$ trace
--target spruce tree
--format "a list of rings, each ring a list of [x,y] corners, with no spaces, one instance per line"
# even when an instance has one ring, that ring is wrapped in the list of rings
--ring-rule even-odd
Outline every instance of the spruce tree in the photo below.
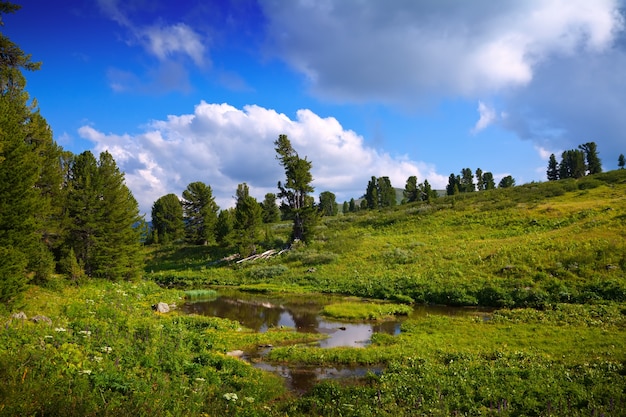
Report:
[[[185,234],[185,227],[183,217],[183,210],[182,203],[175,194],[170,193],[157,199],[153,205],[151,213],[152,218],[153,238],[156,243],[165,244],[176,241],[183,238]]]
[[[183,209],[186,228],[186,232],[187,240],[191,243],[204,245],[215,242],[215,225],[217,221],[217,215],[219,208],[214,200],[211,187],[203,183],[198,181],[189,184],[186,190],[183,191]]]
[[[319,200],[319,208],[322,215],[327,216],[335,216],[338,212],[335,194],[329,191],[325,191],[320,193]]]
[[[596,174],[602,172],[601,162],[597,150],[597,146],[595,142],[589,142],[578,146],[580,147],[578,148],[583,151],[585,155],[586,164],[587,172],[590,175]]]
[[[255,252],[259,229],[262,222],[262,211],[260,206],[256,199],[249,195],[249,188],[246,182],[238,185],[236,196],[237,199],[235,209],[234,227],[237,243],[239,247],[239,252],[242,256],[246,256]]]
[[[274,223],[280,220],[280,211],[278,206],[276,202],[276,194],[272,193],[267,193],[264,198],[264,200],[261,204],[262,210],[262,217],[264,223]]]
[[[418,201],[420,199],[419,192],[417,184],[417,176],[410,176],[406,182],[405,188],[403,192],[404,200],[407,203]]]
[[[549,159],[547,173],[547,177],[548,181],[554,181],[559,179],[559,169],[558,164],[556,158],[554,154],[551,154]]]
[[[495,181],[492,173],[490,172],[487,172],[483,173],[483,188],[484,190],[488,190],[495,189],[496,187]]]
[[[620,154],[618,158],[618,167],[623,170],[626,165],[626,157],[622,154]]]
[[[379,195],[380,207],[386,208],[387,207],[394,207],[396,204],[396,194],[395,190],[392,185],[390,180],[388,176],[385,176],[378,178],[377,183],[378,193]]]

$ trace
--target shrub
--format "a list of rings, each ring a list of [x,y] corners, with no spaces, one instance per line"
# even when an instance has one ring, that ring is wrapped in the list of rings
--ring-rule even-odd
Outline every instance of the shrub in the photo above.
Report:
[[[275,277],[283,274],[290,270],[284,265],[280,264],[278,265],[272,265],[253,267],[248,273],[251,278],[260,279],[265,279]]]

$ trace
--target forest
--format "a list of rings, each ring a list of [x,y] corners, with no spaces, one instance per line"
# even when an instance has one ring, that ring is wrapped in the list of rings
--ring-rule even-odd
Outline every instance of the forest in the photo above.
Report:
[[[364,184],[364,194],[339,204],[332,191],[322,191],[315,200],[311,160],[299,155],[288,137],[281,134],[272,145],[285,176],[277,182],[277,190],[258,203],[245,182],[237,185],[235,207],[219,209],[209,184],[199,180],[188,185],[181,195],[167,194],[154,201],[149,222],[140,214],[137,202],[110,152],[71,154],[56,143],[49,125],[27,92],[24,71],[38,71],[40,64],[0,33],[0,379],[0,416],[90,416],[129,415],[210,416],[451,416],[553,416],[626,415],[626,175],[624,155],[615,158],[619,169],[604,171],[594,141],[564,152],[559,163],[552,154],[546,171],[547,181],[519,184],[509,175],[496,184],[492,172],[467,168],[450,175],[447,190],[433,190],[428,181],[409,176],[403,189],[394,187],[384,173]],[[276,306],[288,301],[301,309],[321,302],[318,320],[336,320],[338,333],[351,323],[383,327],[389,321],[399,324],[396,333],[372,332],[360,347],[320,347],[327,334],[301,331],[283,324],[258,331],[223,316],[192,313],[185,309],[235,290],[240,298],[259,309],[258,295],[270,296]],[[365,371],[343,377],[319,379],[305,390],[291,390],[277,368],[332,374],[344,369]],[[459,314],[414,314],[420,307],[454,307]],[[0,1],[0,14],[17,12],[18,6]]]

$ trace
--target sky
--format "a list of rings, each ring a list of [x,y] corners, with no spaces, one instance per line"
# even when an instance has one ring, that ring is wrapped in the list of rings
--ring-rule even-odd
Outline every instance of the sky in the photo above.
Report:
[[[315,194],[331,190],[339,203],[362,196],[371,177],[389,176],[394,187],[403,188],[410,175],[444,190],[450,174],[469,168],[493,173],[496,180],[510,174],[518,184],[546,180],[548,158],[590,141],[596,142],[604,170],[616,169],[619,153],[626,153],[626,118],[623,114],[626,94],[626,0],[472,0],[190,0],[175,2],[164,0],[59,0],[45,7],[33,0],[12,0],[23,8],[3,18],[2,32],[43,65],[40,71],[27,73],[27,90],[52,128],[57,144],[75,153],[108,151],[113,155],[142,211],[149,218],[153,202],[170,192],[179,196],[191,182],[201,181],[209,185],[220,208],[232,207],[238,183],[248,183],[251,195],[262,201],[266,193],[277,193],[277,183],[286,177],[276,158],[273,141],[285,133],[300,156],[312,161]]]

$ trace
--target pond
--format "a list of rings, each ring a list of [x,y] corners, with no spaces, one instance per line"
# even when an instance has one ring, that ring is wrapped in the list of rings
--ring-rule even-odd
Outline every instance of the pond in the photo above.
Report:
[[[315,343],[321,348],[344,347],[364,347],[369,344],[373,333],[399,334],[402,322],[408,318],[406,316],[383,322],[346,322],[331,320],[320,315],[324,305],[356,299],[351,297],[318,294],[282,295],[250,293],[231,289],[220,289],[217,296],[212,299],[188,301],[180,307],[184,313],[219,317],[237,321],[243,326],[259,332],[264,332],[271,328],[288,327],[298,332],[323,334],[328,337]],[[285,378],[288,388],[301,392],[306,391],[321,379],[362,376],[369,372],[379,372],[383,369],[379,367],[354,367],[334,368],[279,366],[268,363],[262,360],[269,347],[252,352],[246,352],[243,359],[248,360],[258,368],[274,372]],[[487,316],[487,311],[471,308],[417,305],[408,317],[415,318],[429,314],[452,315],[465,315],[469,314]]]

